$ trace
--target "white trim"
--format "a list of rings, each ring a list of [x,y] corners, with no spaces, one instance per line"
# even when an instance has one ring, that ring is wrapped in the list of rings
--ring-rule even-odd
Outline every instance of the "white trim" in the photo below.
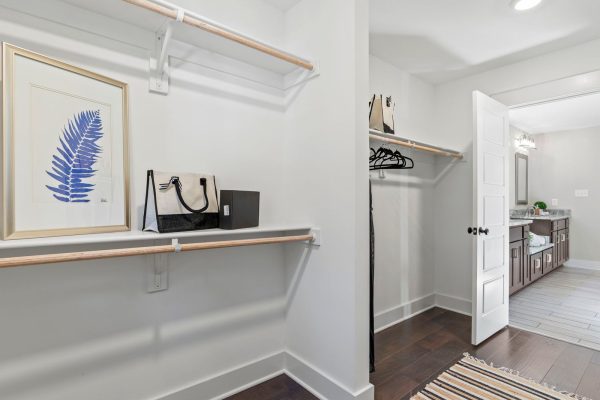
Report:
[[[431,294],[424,296],[418,298],[375,314],[374,322],[375,332],[377,333],[387,328],[397,324],[403,321],[411,318],[436,306],[436,297],[435,293],[431,293]]]
[[[153,398],[153,400],[193,400],[202,399],[221,400],[280,375],[285,374],[302,386],[311,393],[320,399],[327,400],[372,400],[374,396],[374,388],[370,383],[360,390],[353,392],[337,381],[291,352],[282,351],[248,363],[173,391]]]
[[[566,98],[594,93],[600,91],[600,70],[595,70],[537,83],[493,94],[492,97],[511,108],[517,108]]]
[[[285,352],[282,351],[231,369],[225,372],[202,380],[185,387],[172,391],[172,392],[155,397],[154,400],[173,400],[222,399],[261,383],[274,377],[285,373],[284,369],[285,359]]]
[[[447,310],[459,313],[464,315],[471,316],[472,308],[472,304],[471,300],[444,294],[436,293],[436,303],[437,307]]]
[[[592,270],[600,270],[600,261],[585,260],[577,259],[571,259],[564,263],[564,267],[571,268],[576,268]]]
[[[325,373],[293,353],[287,350],[285,360],[285,373],[303,387],[317,397],[324,400],[372,400],[374,397],[374,387],[369,382],[365,387],[358,391],[354,392],[332,378]]]

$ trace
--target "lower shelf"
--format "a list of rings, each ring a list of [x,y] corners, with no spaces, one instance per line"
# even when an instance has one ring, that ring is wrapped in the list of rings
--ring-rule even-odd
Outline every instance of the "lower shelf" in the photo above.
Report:
[[[179,239],[222,239],[242,237],[258,237],[267,234],[281,234],[304,233],[309,232],[312,228],[308,225],[291,225],[287,226],[265,226],[234,230],[213,229],[207,230],[167,233],[162,234],[151,232],[145,232],[137,230],[125,232],[83,235],[28,239],[20,239],[0,241],[0,250],[18,249],[93,244],[128,242],[136,242]]]

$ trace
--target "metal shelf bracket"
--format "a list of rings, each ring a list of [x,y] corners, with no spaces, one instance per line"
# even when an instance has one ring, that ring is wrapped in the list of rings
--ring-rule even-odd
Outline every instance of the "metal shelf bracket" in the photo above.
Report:
[[[155,36],[155,51],[153,55],[151,55],[149,63],[150,74],[149,81],[149,90],[152,92],[162,94],[168,94],[169,90],[169,62],[168,51],[172,36],[174,25],[183,21],[185,14],[184,8],[177,8],[177,16],[175,20],[169,20],[166,24],[166,29],[157,32]]]
[[[310,232],[311,233],[313,237],[312,241],[309,242],[309,244],[316,247],[320,247],[322,243],[322,240],[321,229],[317,228],[313,228]]]

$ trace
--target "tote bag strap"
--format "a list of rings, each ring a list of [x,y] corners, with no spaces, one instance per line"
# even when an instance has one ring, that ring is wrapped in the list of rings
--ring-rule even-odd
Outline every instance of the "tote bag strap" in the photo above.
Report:
[[[209,205],[209,202],[207,194],[207,182],[206,178],[200,178],[200,184],[203,188],[203,192],[205,201],[205,206],[197,210],[193,209],[187,204],[183,198],[181,190],[181,182],[178,176],[173,176],[170,180],[168,185],[173,184],[175,187],[178,199],[185,209],[193,213],[201,213],[208,209]],[[161,184],[161,189],[165,189],[169,187],[165,187],[164,188]]]

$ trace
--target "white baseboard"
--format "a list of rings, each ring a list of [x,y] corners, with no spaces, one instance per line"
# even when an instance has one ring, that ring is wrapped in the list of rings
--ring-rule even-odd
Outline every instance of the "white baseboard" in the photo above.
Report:
[[[471,316],[472,310],[472,305],[471,300],[466,299],[448,295],[436,293],[436,306],[447,310],[459,313],[466,315]]]
[[[598,261],[586,260],[574,259],[570,259],[563,265],[566,267],[573,268],[577,268],[593,270],[600,270],[600,262]]]
[[[374,387],[369,383],[362,389],[357,392],[353,392],[337,381],[291,352],[289,350],[286,354],[285,373],[318,398],[324,400],[373,400],[374,396]]]
[[[251,362],[218,375],[202,380],[187,387],[182,388],[168,394],[157,397],[156,400],[175,400],[222,399],[263,382],[281,374],[285,373],[283,368],[285,363],[285,352],[280,352],[252,362]]]
[[[374,325],[376,333],[381,331],[389,327],[397,324],[405,320],[413,317],[436,306],[436,294],[430,294],[378,313],[374,316]]]
[[[218,400],[223,399],[280,375],[285,374],[320,399],[327,400],[374,400],[374,387],[370,384],[358,392],[352,392],[316,368],[290,352],[283,351],[233,369],[226,372],[200,381],[191,385],[157,397],[153,400],[190,400],[207,399]]]
[[[370,383],[358,391],[350,390],[320,370],[289,351],[282,351],[239,367],[172,392],[155,398],[155,400],[187,400],[208,399],[217,400],[225,398],[284,373],[317,397],[324,400],[372,400],[374,396],[374,388]],[[375,316],[375,328],[379,331],[396,324],[437,306],[441,308],[467,315],[471,315],[471,301],[453,296],[436,293],[425,296],[384,311]]]

